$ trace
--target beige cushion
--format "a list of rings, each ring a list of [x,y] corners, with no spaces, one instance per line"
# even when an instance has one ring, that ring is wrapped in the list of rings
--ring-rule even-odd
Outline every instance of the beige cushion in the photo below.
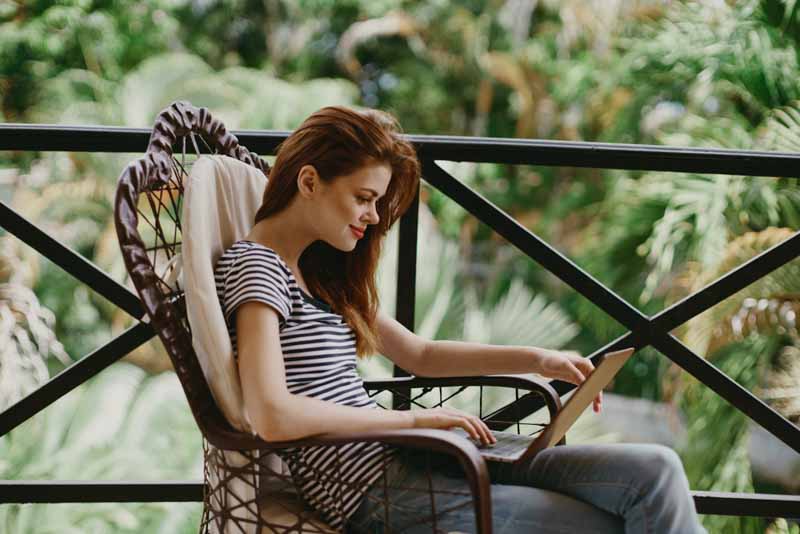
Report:
[[[253,433],[251,420],[244,408],[242,390],[227,328],[218,299],[214,277],[214,267],[221,254],[236,241],[246,236],[253,224],[255,214],[261,203],[267,179],[258,169],[228,156],[200,156],[193,165],[184,185],[184,203],[182,209],[182,256],[176,264],[183,272],[175,276],[185,289],[187,316],[192,329],[192,342],[205,377],[217,404],[231,425],[241,431]],[[262,487],[268,482],[268,477],[261,476],[259,481],[249,484],[234,478],[227,482],[228,503],[211,503],[223,507],[256,499],[254,485]],[[259,512],[273,522],[284,521],[288,524],[296,524],[299,518],[274,501]],[[235,515],[249,521],[247,534],[256,530],[250,507],[239,507]],[[271,468],[280,473],[288,473],[288,469],[274,453],[267,461]],[[225,451],[226,462],[235,465],[246,465],[247,459],[232,451]],[[330,532],[330,528],[321,523],[320,532]],[[210,480],[215,484],[218,480],[214,473],[209,473]],[[297,510],[303,503],[295,502],[292,509]],[[242,531],[228,522],[237,534]],[[278,521],[271,514],[277,514]]]
[[[246,235],[253,225],[253,218],[261,202],[267,179],[258,169],[227,156],[201,156],[194,164],[184,186],[184,204],[182,210],[182,249],[185,293],[188,319],[192,327],[193,345],[215,400],[228,421],[239,430],[252,433],[252,425],[244,409],[242,392],[229,335],[219,302],[214,279],[214,266],[224,250]]]
[[[290,527],[298,524],[301,512],[306,517],[302,532],[337,533],[315,514],[304,508],[304,502],[295,494],[288,493],[272,495],[259,499],[259,507],[262,516],[267,522],[284,527]],[[265,528],[262,532],[279,533],[283,534],[287,530]]]

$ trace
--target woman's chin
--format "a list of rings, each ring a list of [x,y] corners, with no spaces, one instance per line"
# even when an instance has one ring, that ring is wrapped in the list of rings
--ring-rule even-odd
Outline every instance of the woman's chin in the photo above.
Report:
[[[335,242],[325,241],[334,248],[343,252],[350,252],[354,250],[358,244],[358,240],[354,239],[350,239],[343,242],[341,241]]]

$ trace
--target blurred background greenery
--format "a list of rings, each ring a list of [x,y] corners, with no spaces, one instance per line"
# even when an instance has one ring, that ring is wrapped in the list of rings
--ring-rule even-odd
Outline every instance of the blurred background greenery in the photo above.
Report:
[[[293,129],[307,114],[329,103],[376,107],[395,113],[408,133],[596,141],[786,151],[800,150],[799,6],[796,0],[710,0],[699,2],[615,0],[149,0],[145,1],[63,0],[57,3],[0,1],[0,121],[9,122],[80,124],[149,127],[157,113],[176,98],[207,107],[231,129]],[[800,190],[795,179],[443,162],[451,173],[513,216],[644,313],[654,314],[791,235],[800,228]],[[416,329],[425,337],[572,349],[587,354],[625,332],[621,326],[427,184],[422,191],[420,249]],[[202,477],[200,439],[159,342],[154,340],[0,440],[0,476],[5,479],[173,479]],[[5,233],[0,238],[0,408],[6,407],[133,324],[125,314]],[[800,418],[800,343],[796,321],[800,305],[800,264],[795,260],[674,331],[680,339],[796,424]],[[685,432],[677,443],[694,490],[798,493],[800,466],[796,452],[777,468],[789,473],[773,479],[752,468],[765,452],[752,447],[753,428],[748,419],[654,350],[643,350],[624,368],[611,389],[623,399],[668,407],[680,416]],[[113,190],[122,167],[139,154],[0,153],[0,199],[124,283],[125,275],[111,221]],[[200,505],[168,504],[0,506],[0,526],[6,532],[194,532]],[[800,532],[796,524],[757,518],[704,516],[709,532]],[[382,307],[394,311],[394,250],[389,245],[380,272]],[[362,372],[374,376],[391,372],[378,355],[362,363]]]

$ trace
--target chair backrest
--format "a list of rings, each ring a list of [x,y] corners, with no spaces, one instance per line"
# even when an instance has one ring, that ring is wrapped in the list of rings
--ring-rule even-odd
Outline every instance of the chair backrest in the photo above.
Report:
[[[176,255],[180,254],[182,245],[181,216],[185,181],[187,174],[185,158],[179,162],[173,155],[173,146],[182,141],[184,155],[187,140],[191,141],[196,153],[200,152],[197,141],[205,144],[211,152],[229,156],[257,168],[267,177],[269,170],[267,162],[240,145],[236,137],[226,130],[225,126],[204,108],[197,108],[186,102],[175,102],[159,114],[149,141],[145,156],[129,164],[120,176],[115,199],[115,225],[126,268],[139,295],[149,321],[162,341],[179,378],[198,426],[206,439],[214,446],[225,449],[256,448],[259,440],[237,430],[230,425],[215,402],[192,344],[192,333],[187,316],[184,292],[180,285],[172,282]]]

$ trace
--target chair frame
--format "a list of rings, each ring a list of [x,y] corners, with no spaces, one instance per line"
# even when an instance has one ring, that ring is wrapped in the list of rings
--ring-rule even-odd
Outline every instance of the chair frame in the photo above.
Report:
[[[156,234],[166,238],[159,217],[166,213],[173,219],[176,231],[180,230],[180,212],[175,201],[183,192],[183,184],[174,177],[181,166],[173,157],[173,147],[183,142],[184,152],[188,138],[198,154],[197,135],[214,151],[237,159],[255,167],[268,176],[270,168],[266,161],[239,144],[238,139],[204,108],[179,101],[164,109],[156,119],[145,155],[129,164],[120,176],[115,199],[115,224],[121,250],[127,270],[141,300],[146,317],[141,320],[150,322],[163,344],[184,390],[192,413],[204,439],[205,479],[204,508],[201,532],[208,532],[211,524],[222,525],[235,519],[215,516],[211,502],[213,491],[208,482],[210,456],[208,444],[219,450],[276,452],[282,449],[320,445],[340,446],[351,442],[379,442],[386,445],[432,450],[452,456],[462,467],[472,495],[477,531],[483,534],[492,533],[490,483],[486,463],[472,443],[448,431],[428,429],[358,432],[339,432],[286,442],[269,442],[232,428],[214,401],[192,345],[191,331],[186,316],[182,290],[171,288],[156,271],[157,256],[164,253],[168,260],[178,253],[179,241],[156,250],[146,246],[139,232],[139,205],[142,194],[146,196],[156,220],[151,223]],[[516,376],[488,376],[482,377],[434,378],[408,377],[364,382],[370,392],[391,391],[396,394],[416,388],[429,389],[456,386],[497,386],[517,388],[544,397],[551,419],[560,408],[560,400],[554,389],[544,381]],[[490,421],[493,428],[507,427],[514,422]],[[294,532],[305,532],[302,517]],[[259,519],[258,529],[271,527]]]

